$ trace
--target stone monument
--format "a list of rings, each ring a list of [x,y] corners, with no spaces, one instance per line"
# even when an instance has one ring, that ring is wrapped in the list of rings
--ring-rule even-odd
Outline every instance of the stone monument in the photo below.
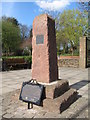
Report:
[[[55,21],[50,17],[46,14],[42,14],[44,15],[37,16],[34,20],[33,25],[33,32],[32,49],[32,78],[37,79],[37,81],[47,83],[49,83],[58,79],[58,75],[57,60],[56,44],[55,27]]]
[[[55,22],[51,17],[46,14],[43,14],[36,17],[33,22],[33,31],[32,48],[32,78],[35,79],[42,84],[44,84],[45,88],[45,95],[46,99],[43,100],[43,107],[49,111],[57,111],[61,112],[70,106],[77,98],[77,92],[75,89],[71,89],[67,80],[58,80],[58,75],[57,58],[56,44],[55,27]]]

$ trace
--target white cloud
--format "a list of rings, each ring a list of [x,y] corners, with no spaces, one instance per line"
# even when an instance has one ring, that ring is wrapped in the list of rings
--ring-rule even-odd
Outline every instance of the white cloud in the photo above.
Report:
[[[42,0],[44,1],[39,0],[37,2],[36,0],[36,4],[42,9],[45,10],[53,11],[57,11],[63,8],[64,8],[68,5],[70,5],[70,1],[72,0]]]

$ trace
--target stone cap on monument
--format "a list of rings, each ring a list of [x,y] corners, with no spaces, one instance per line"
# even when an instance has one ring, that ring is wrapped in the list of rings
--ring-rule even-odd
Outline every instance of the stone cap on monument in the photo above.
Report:
[[[53,20],[54,22],[54,20],[51,16],[46,13],[42,14],[41,14],[37,16],[36,16],[34,20],[35,20],[39,18],[39,19],[43,17],[45,18],[49,18]],[[33,22],[34,22],[34,21],[33,20]]]

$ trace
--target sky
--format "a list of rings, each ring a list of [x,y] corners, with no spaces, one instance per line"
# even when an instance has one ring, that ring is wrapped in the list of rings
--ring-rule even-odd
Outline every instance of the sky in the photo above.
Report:
[[[33,2],[15,2],[15,0],[11,0],[14,2],[2,2],[2,15],[0,13],[0,17],[3,16],[4,15],[8,17],[13,17],[17,19],[19,23],[27,25],[28,27],[31,26],[32,26],[33,21],[35,17],[36,16],[42,13],[42,11],[46,10],[50,11],[54,11],[61,12],[64,10],[69,9],[76,9],[78,7],[77,2],[69,2],[72,0],[37,0],[39,1],[35,0],[35,1],[33,0]]]

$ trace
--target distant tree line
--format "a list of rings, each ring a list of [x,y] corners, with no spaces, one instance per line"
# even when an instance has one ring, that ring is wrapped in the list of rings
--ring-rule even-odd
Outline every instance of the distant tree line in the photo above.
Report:
[[[19,54],[17,53],[20,52],[20,44],[26,39],[32,37],[32,33],[30,32],[32,32],[32,28],[27,26],[28,25],[23,25],[19,23],[17,19],[10,17],[3,16],[1,22],[2,20],[2,52],[3,54],[8,56],[8,55],[12,54],[15,55]]]
[[[75,51],[78,53],[79,53],[79,39],[82,35],[83,36],[85,30],[87,29],[88,25],[88,18],[87,13],[82,14],[79,10],[75,9],[77,10],[72,9],[74,10],[66,10],[64,11],[56,17],[56,24],[57,22],[56,27],[57,25],[56,30],[56,34],[57,46],[57,50],[60,51],[60,50],[64,53],[71,53],[73,55]],[[83,15],[85,14],[86,16]]]
[[[79,38],[84,35],[86,35],[86,31],[88,28],[88,10],[86,9],[88,5],[89,4],[80,3],[80,6],[83,6],[79,9],[67,10],[64,10],[62,13],[58,12],[50,12],[46,11],[43,13],[47,13],[52,16],[55,20],[56,25],[55,30],[56,28],[56,34],[57,50],[58,54],[66,54],[71,53],[73,56],[75,52],[78,54],[79,54]],[[2,19],[2,52],[6,55],[10,55],[12,53],[17,54],[20,49],[20,45],[22,42],[23,41],[32,38],[32,27],[27,27],[27,25],[22,25],[22,24],[18,22],[18,20],[14,18],[8,17],[3,16]],[[25,52],[27,52],[27,48],[26,47]],[[83,9],[81,8],[84,7]],[[31,50],[31,47],[30,48]]]
[[[55,11],[57,12],[49,11],[44,11],[44,13],[48,13],[50,15],[55,19],[56,27],[56,36],[57,48],[57,52],[59,55],[62,54],[66,54],[79,55],[79,38],[83,36],[85,36],[89,33],[87,29],[88,29],[88,21],[89,17],[88,12],[90,12],[89,7],[90,9],[89,5],[90,7],[90,2],[79,2],[81,3],[77,3],[78,7],[77,9],[69,10],[64,10],[63,12],[57,11],[59,12]]]

